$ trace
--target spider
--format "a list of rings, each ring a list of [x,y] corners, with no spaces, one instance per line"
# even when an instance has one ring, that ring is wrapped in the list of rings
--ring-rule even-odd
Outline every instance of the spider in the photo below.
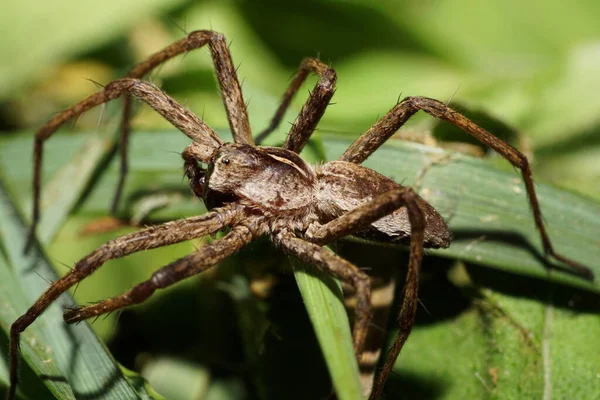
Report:
[[[124,106],[120,145],[121,175],[113,203],[113,211],[117,207],[127,172],[127,149],[132,97],[145,102],[193,141],[183,150],[184,170],[194,195],[204,202],[209,212],[203,215],[169,222],[122,236],[108,242],[79,261],[70,272],[52,284],[26,312],[12,324],[10,336],[10,386],[8,398],[14,399],[18,382],[19,335],[60,295],[90,275],[107,261],[141,251],[202,237],[224,230],[226,234],[192,253],[157,270],[150,278],[118,296],[87,306],[64,310],[64,320],[70,324],[143,302],[155,292],[210,268],[261,236],[266,235],[284,252],[333,275],[356,289],[357,301],[352,336],[356,357],[360,361],[372,315],[370,282],[366,273],[322,246],[351,234],[376,242],[409,244],[409,261],[397,320],[399,332],[378,374],[370,395],[371,399],[379,399],[386,379],[411,331],[416,311],[419,270],[425,248],[445,248],[451,244],[451,235],[445,221],[435,209],[409,187],[405,187],[360,164],[387,140],[413,115],[420,110],[457,126],[493,149],[521,171],[532,211],[546,254],[566,264],[577,274],[592,279],[592,272],[587,268],[555,252],[544,226],[528,162],[523,154],[441,102],[426,97],[408,97],[399,102],[346,150],[338,160],[317,166],[308,165],[298,155],[314,131],[335,91],[336,75],[335,70],[313,57],[303,60],[268,128],[253,140],[245,103],[225,37],[217,32],[202,30],[193,32],[137,65],[126,78],[113,81],[98,92],[58,114],[39,129],[34,142],[33,212],[29,244],[33,238],[39,217],[41,168],[44,142],[63,124],[95,106],[123,96]],[[209,126],[154,85],[140,79],[166,60],[205,45],[209,46],[234,142],[224,142]],[[282,148],[257,145],[278,126],[293,97],[310,73],[318,75],[318,81],[291,128]]]

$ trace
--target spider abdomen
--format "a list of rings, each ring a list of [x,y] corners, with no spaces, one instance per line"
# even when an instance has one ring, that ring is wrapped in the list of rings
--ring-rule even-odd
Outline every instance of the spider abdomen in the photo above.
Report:
[[[381,194],[397,189],[403,189],[401,185],[375,171],[357,164],[341,161],[334,161],[317,168],[317,208],[323,222],[327,222],[364,204]],[[373,241],[388,243],[408,243],[411,233],[408,211],[406,207],[402,207],[392,213],[372,223],[369,229],[354,235]],[[451,234],[443,217],[425,200],[417,195],[417,200],[424,214],[426,222],[424,243],[426,247],[442,248],[449,247],[451,240]]]

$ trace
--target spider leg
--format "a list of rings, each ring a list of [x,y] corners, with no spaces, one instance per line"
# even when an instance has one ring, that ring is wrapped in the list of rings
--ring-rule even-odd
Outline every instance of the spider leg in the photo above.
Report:
[[[284,95],[281,104],[277,110],[268,128],[259,134],[255,140],[258,145],[274,130],[278,127],[287,109],[293,98],[310,72],[319,75],[319,80],[310,94],[309,98],[301,109],[300,113],[293,124],[284,144],[283,148],[299,153],[302,149],[314,131],[319,121],[323,115],[335,91],[336,75],[335,70],[317,59],[313,58],[306,58],[302,62],[296,75]]]
[[[10,336],[10,387],[8,399],[14,398],[18,381],[18,365],[19,343],[20,334],[39,317],[50,304],[70,288],[91,274],[108,260],[120,258],[133,253],[177,243],[211,234],[235,222],[239,218],[241,211],[237,208],[221,208],[200,216],[168,222],[164,224],[145,229],[111,240],[82,259],[65,275],[49,286],[46,290],[28,310],[11,325]]]
[[[324,245],[344,237],[368,228],[370,224],[391,213],[403,206],[407,206],[412,207],[415,221],[411,220],[411,225],[417,225],[417,231],[419,226],[424,226],[423,212],[417,204],[416,195],[412,188],[404,187],[399,189],[390,191],[377,196],[370,201],[325,224],[313,229],[307,230],[307,238],[312,242]]]
[[[368,275],[349,262],[338,256],[329,250],[318,245],[296,237],[292,233],[286,232],[281,232],[275,236],[274,241],[287,253],[308,264],[315,265],[322,270],[332,274],[341,280],[352,286],[356,291],[356,296],[357,300],[356,305],[355,320],[353,330],[353,342],[355,353],[359,360],[364,348],[367,333],[372,317],[371,294],[370,281]]]
[[[142,78],[159,65],[176,56],[202,47],[208,44],[210,49],[228,120],[235,142],[253,144],[252,136],[246,107],[239,82],[225,38],[222,34],[211,31],[202,30],[192,32],[182,39],[168,46],[137,65],[128,73],[127,78]],[[132,109],[132,98],[127,94],[124,98],[124,108],[121,125],[121,133],[119,143],[120,162],[121,168],[117,187],[111,208],[112,214],[116,212],[128,170],[128,161],[127,157],[130,128],[130,120]]]
[[[544,224],[528,160],[521,152],[474,123],[463,115],[437,100],[424,97],[406,97],[362,135],[345,151],[340,160],[356,163],[361,163],[386,141],[412,116],[417,112],[421,110],[435,117],[448,122],[463,130],[490,147],[521,171],[535,222],[541,237],[545,253],[569,266],[576,274],[588,279],[593,279],[593,274],[591,270],[575,261],[556,253],[552,245]]]
[[[200,273],[213,266],[237,251],[257,236],[254,232],[244,225],[237,225],[224,237],[202,247],[192,254],[175,261],[153,273],[152,277],[122,294],[89,306],[67,309],[64,313],[64,321],[70,324],[117,310],[125,307],[143,302],[158,289],[162,289],[172,285],[184,279]]]
[[[419,271],[423,255],[423,247],[425,224],[425,215],[418,203],[415,192],[410,188],[400,188],[383,194],[345,214],[321,226],[311,233],[308,239],[324,244],[364,229],[377,220],[403,206],[407,206],[411,230],[410,253],[406,279],[401,296],[401,306],[397,320],[399,332],[381,370],[378,374],[370,396],[374,400],[380,397],[384,384],[391,371],[398,356],[411,331],[414,321],[418,299],[418,285]]]
[[[214,131],[195,115],[152,84],[136,79],[125,78],[111,82],[103,90],[96,93],[58,114],[41,127],[36,133],[34,143],[33,207],[32,222],[26,249],[31,244],[39,218],[40,210],[40,192],[43,149],[44,142],[50,138],[56,130],[71,119],[96,106],[114,99],[126,93],[131,95],[145,102],[186,135],[196,142],[197,153],[207,159],[214,150],[223,143]]]

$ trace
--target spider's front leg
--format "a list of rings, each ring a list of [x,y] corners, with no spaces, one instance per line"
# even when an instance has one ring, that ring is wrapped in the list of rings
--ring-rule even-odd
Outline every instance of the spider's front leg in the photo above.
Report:
[[[141,79],[157,67],[172,58],[207,45],[209,46],[229,124],[235,143],[253,144],[252,136],[246,107],[237,75],[225,38],[221,33],[205,30],[193,31],[182,39],[168,46],[137,65],[128,73],[127,78]],[[128,161],[127,157],[130,128],[130,121],[132,109],[132,98],[127,94],[124,98],[124,104],[119,145],[119,149],[121,168],[118,184],[111,208],[112,214],[116,212],[128,170]]]
[[[40,194],[43,145],[62,125],[94,107],[114,99],[124,94],[129,94],[143,101],[149,105],[171,123],[194,141],[197,149],[196,154],[201,155],[207,158],[213,150],[220,146],[223,142],[213,130],[195,115],[152,84],[136,79],[126,78],[109,83],[103,90],[96,93],[58,114],[40,128],[35,135],[34,148],[33,204],[32,221],[26,249],[31,245],[40,214]]]
[[[354,142],[341,156],[340,160],[356,163],[361,163],[365,160],[396,132],[411,117],[420,110],[452,124],[471,135],[494,150],[521,171],[536,226],[539,230],[545,253],[569,266],[571,272],[575,273],[586,279],[593,280],[593,274],[591,270],[577,262],[555,252],[546,230],[536,192],[528,160],[521,152],[479,126],[472,121],[443,103],[437,100],[424,97],[407,97],[399,103]]]
[[[283,97],[281,104],[277,110],[268,128],[259,134],[255,140],[258,145],[272,132],[278,127],[283,117],[293,98],[303,83],[310,73],[314,73],[319,76],[319,80],[310,94],[309,98],[303,106],[300,112],[292,126],[286,138],[283,148],[299,153],[302,149],[314,131],[319,121],[323,115],[335,91],[335,85],[337,77],[334,69],[328,66],[316,58],[306,58],[302,62],[292,82]]]
[[[121,168],[118,184],[112,204],[112,212],[115,214],[128,170],[127,153],[130,129],[129,124],[132,106],[132,95],[149,104],[173,124],[194,140],[212,147],[222,144],[221,139],[197,117],[152,85],[145,83],[147,90],[141,90],[144,83],[138,80],[163,63],[176,56],[207,45],[209,46],[229,124],[236,143],[253,144],[252,136],[246,107],[235,68],[224,36],[217,31],[193,31],[184,38],[156,53],[133,68],[126,78],[109,83],[105,89],[70,107],[57,115],[41,127],[35,135],[34,150],[33,205],[31,233],[26,247],[30,245],[39,218],[40,208],[40,183],[43,143],[59,128],[65,123],[86,111],[98,105],[124,95],[124,111],[122,119],[119,146]],[[140,92],[136,93],[134,86],[140,87]],[[152,98],[155,93],[158,98]]]

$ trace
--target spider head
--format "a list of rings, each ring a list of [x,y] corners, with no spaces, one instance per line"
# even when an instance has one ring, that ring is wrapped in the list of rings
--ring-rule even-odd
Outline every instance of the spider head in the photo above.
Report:
[[[190,182],[195,193],[202,198],[205,204],[209,209],[233,202],[239,202],[254,208],[276,210],[294,210],[305,206],[310,202],[316,179],[314,172],[296,153],[284,149],[273,147],[259,147],[237,143],[224,143],[211,156],[206,170],[200,170]]]
[[[203,175],[198,181],[198,183],[202,182],[202,197],[206,205],[209,209],[230,202],[237,200],[241,197],[241,188],[261,169],[260,154],[255,147],[243,144],[226,143],[218,148],[212,156],[207,169],[203,171]]]
[[[226,203],[237,202],[249,206],[253,209],[272,210],[296,210],[306,206],[311,201],[316,179],[313,169],[294,152],[276,147],[259,147],[238,143],[225,143],[215,151],[208,164],[208,168],[204,174],[204,184],[202,191],[204,203],[209,208],[217,207]]]

